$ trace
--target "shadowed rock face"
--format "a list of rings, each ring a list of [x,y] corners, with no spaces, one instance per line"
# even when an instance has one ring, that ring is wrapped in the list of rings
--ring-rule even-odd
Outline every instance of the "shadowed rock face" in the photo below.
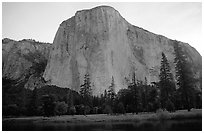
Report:
[[[33,40],[27,40],[25,39],[21,41],[15,41],[7,38],[2,40],[2,78],[6,78],[18,81],[19,82],[25,82],[25,83],[24,87],[32,90],[36,87],[40,87],[44,85],[42,75],[47,64],[47,62],[49,55],[50,49],[49,49],[51,45],[48,43],[43,43],[37,42]]]
[[[172,73],[175,75],[175,67],[173,63],[174,59],[174,48],[173,50],[174,41],[160,35],[156,35],[141,28],[129,24],[113,7],[101,6],[88,10],[84,10],[76,12],[75,16],[61,23],[54,40],[48,61],[48,63],[43,76],[46,81],[50,84],[56,85],[60,87],[67,87],[77,91],[80,89],[80,84],[82,84],[86,73],[90,75],[91,82],[92,84],[93,94],[100,95],[110,85],[112,76],[113,76],[116,86],[116,92],[120,89],[126,87],[131,80],[133,71],[136,73],[136,78],[143,81],[147,78],[148,85],[149,83],[158,81],[161,58],[161,52],[164,52],[170,64]],[[197,78],[201,78],[201,57],[197,51],[186,43],[179,42],[179,45],[182,45],[190,60],[194,64],[193,68]]]

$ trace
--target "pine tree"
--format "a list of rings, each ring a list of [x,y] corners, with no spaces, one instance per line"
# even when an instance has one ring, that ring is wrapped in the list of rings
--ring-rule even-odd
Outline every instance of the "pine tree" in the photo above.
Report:
[[[156,86],[151,86],[150,90],[149,88],[148,100],[147,105],[148,103],[148,111],[152,111],[156,112],[156,111],[160,106],[159,96]]]
[[[91,84],[89,76],[89,74],[86,74],[84,77],[84,84],[81,85],[80,93],[82,97],[84,104],[84,105],[88,105],[91,106],[92,104],[91,98],[92,94]]]
[[[32,93],[32,94],[31,98],[27,106],[27,115],[37,115],[37,88],[35,88]]]
[[[116,97],[115,90],[115,85],[113,76],[112,75],[112,80],[111,84],[108,89],[108,95],[109,103],[112,109],[113,109],[115,97]]]
[[[67,95],[66,100],[67,103],[71,108],[74,104],[73,94],[72,90],[69,90]]]
[[[147,89],[148,87],[147,83],[147,79],[145,76],[145,82],[142,88],[143,88],[142,91],[142,105],[143,111],[147,111],[147,105],[148,105],[147,101],[148,97],[148,93]]]
[[[133,73],[132,82],[128,87],[130,89],[132,101],[133,107],[133,112],[137,112],[135,113],[138,114],[141,104],[141,96],[140,91],[142,83],[141,82],[137,82],[136,84],[135,76],[135,72]]]
[[[108,99],[108,95],[106,89],[104,92],[104,103],[106,103],[107,105]]]
[[[177,91],[178,94],[181,98],[181,103],[182,107],[186,108],[189,112],[192,106],[192,104],[194,100],[194,87],[195,79],[192,70],[191,71],[192,66],[188,60],[188,58],[184,52],[179,44],[178,43],[180,42],[175,41],[174,47],[175,55],[174,64],[175,62],[176,76],[178,90]]]
[[[113,100],[114,100],[115,96],[115,85],[113,75],[112,77],[112,81],[110,86],[109,87],[108,94],[110,99]]]
[[[175,87],[174,88],[173,77],[170,71],[170,67],[167,59],[164,53],[162,51],[162,57],[161,61],[160,74],[159,76],[160,80],[160,96],[161,106],[163,109],[167,107],[166,102],[169,100],[171,100],[171,97]]]

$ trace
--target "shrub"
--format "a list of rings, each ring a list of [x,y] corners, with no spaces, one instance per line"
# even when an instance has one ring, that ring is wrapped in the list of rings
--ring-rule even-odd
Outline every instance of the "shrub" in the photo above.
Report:
[[[172,112],[176,111],[175,110],[175,108],[174,104],[170,101],[172,100],[167,100],[166,105],[166,107],[167,111]]]
[[[40,115],[41,117],[43,114],[43,106],[39,106],[37,107],[37,111],[36,115]]]
[[[75,105],[76,113],[76,115],[79,115],[80,113],[79,105]]]
[[[84,115],[89,114],[91,109],[89,106],[85,106]]]
[[[147,107],[147,111],[152,112],[156,112],[157,110],[158,108],[159,110],[159,105],[160,107],[159,102],[155,101],[148,103]]]
[[[158,100],[157,100],[153,102],[153,106],[152,111],[156,112],[159,108],[160,106],[160,104]]]
[[[73,106],[69,108],[69,114],[74,115],[76,114],[76,110],[75,106]]]
[[[92,112],[94,114],[98,114],[98,112],[99,108],[97,107],[93,107]]]
[[[123,114],[125,113],[125,109],[124,106],[122,102],[120,102],[117,107],[117,112]]]
[[[81,105],[77,105],[75,106],[76,110],[76,114],[78,115],[82,114],[82,110]]]
[[[44,116],[48,116],[46,117],[53,116],[55,113],[55,108],[54,97],[48,95],[44,95],[42,98],[43,104],[43,110]]]
[[[78,114],[82,114],[80,115],[84,114],[85,106],[82,104],[78,106]]]
[[[102,107],[99,107],[97,113],[98,114],[102,114],[103,112]]]
[[[104,111],[103,109],[103,113],[108,114],[112,114],[112,111],[111,106],[107,105],[106,104]]]
[[[170,118],[169,113],[168,111],[160,109],[159,108],[156,112],[157,118],[160,120],[165,120]]]
[[[25,115],[27,112],[27,108],[25,107],[21,107],[19,110],[20,115]]]
[[[57,102],[55,106],[55,113],[58,115],[62,115],[66,113],[67,111],[68,106],[64,101],[62,102]]]
[[[20,111],[17,105],[15,104],[11,104],[3,108],[3,115],[7,115],[18,116],[20,113]]]
[[[128,105],[127,108],[127,112],[130,113],[134,113],[135,111],[134,105],[130,104],[132,105]]]

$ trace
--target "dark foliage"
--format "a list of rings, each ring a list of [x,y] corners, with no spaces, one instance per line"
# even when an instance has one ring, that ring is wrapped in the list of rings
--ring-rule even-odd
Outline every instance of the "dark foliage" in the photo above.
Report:
[[[146,85],[146,83],[142,84],[144,83],[138,81],[136,84],[136,82],[130,85],[128,89],[121,89],[118,93],[117,95],[118,103],[123,103],[125,110],[125,112],[131,113],[146,112],[154,112],[158,109],[160,108],[160,103],[159,98],[158,87],[154,85]]]
[[[195,106],[195,83],[198,81],[193,77],[195,77],[191,68],[192,68],[192,66],[191,59],[187,57],[187,56],[180,45],[179,46],[179,42],[175,41],[174,48],[175,53],[175,57],[174,61],[176,68],[175,66],[176,72],[176,77],[178,89],[177,92],[180,98],[180,108],[187,109],[189,112],[191,108]]]
[[[37,105],[37,89],[34,89],[32,93],[32,95],[29,101],[28,102],[27,106],[26,104],[27,111],[27,115],[31,116],[36,115],[42,115],[43,111],[39,109],[39,107]]]
[[[92,106],[92,99],[91,95],[92,97],[92,92],[90,79],[88,74],[87,73],[84,77],[84,84],[81,85],[80,94],[81,95],[83,104],[88,106]]]
[[[170,99],[168,99],[165,104],[166,104],[166,110],[170,112],[174,112],[175,111],[175,107],[173,103]]]
[[[67,105],[68,104],[70,99],[69,98],[67,95],[70,93],[74,94],[73,95],[73,103],[80,101],[80,97],[78,93],[74,91],[69,89],[70,88],[62,88],[52,85],[47,85],[41,88],[37,89],[36,88],[37,98],[37,104],[38,106],[42,103],[41,100],[40,100],[43,95],[53,95],[53,96],[55,100],[56,101],[60,101],[60,102],[64,101]]]
[[[112,114],[113,113],[112,109],[110,105],[105,105],[105,109],[104,107],[103,113],[108,114]]]
[[[68,109],[68,105],[63,101],[64,102],[56,102],[55,105],[55,114],[58,115],[63,115],[67,113]]]
[[[109,105],[110,106],[112,111],[115,110],[114,107],[116,95],[115,90],[115,86],[114,79],[112,76],[112,81],[110,86],[109,86],[107,94],[105,94],[106,96],[106,103],[105,101],[106,105]]]
[[[91,108],[90,107],[86,105],[81,104],[79,105],[74,106],[76,107],[76,114],[79,115],[85,115],[90,114],[91,110]]]
[[[76,114],[76,110],[75,106],[71,106],[73,107],[68,108],[68,112],[69,110],[68,114],[73,115],[74,115]]]
[[[6,115],[16,116],[20,115],[20,111],[18,106],[15,104],[9,104],[11,105],[3,106],[3,110],[1,111],[3,111],[3,115],[7,116]]]
[[[2,105],[3,111],[2,109],[3,116],[14,115],[18,115],[16,116],[23,115],[24,115],[26,111],[26,106],[30,100],[30,99],[32,95],[32,91],[24,88],[25,81],[20,81],[14,80],[3,78],[2,79]],[[11,109],[9,108],[17,108],[12,110],[19,110],[14,112],[18,112],[19,113],[14,113],[11,111],[6,111],[9,110]],[[15,104],[15,107],[14,106]]]
[[[195,92],[195,106],[196,108],[200,108],[201,110],[202,106],[202,92]]]
[[[174,104],[171,102],[173,93],[175,90],[175,84],[173,80],[173,76],[171,72],[170,71],[170,67],[167,59],[164,53],[162,53],[162,57],[160,71],[160,76],[159,74],[160,82],[159,81],[160,89],[160,96],[161,108],[163,109],[167,109],[167,106],[169,106],[169,103]],[[168,100],[168,105],[167,103]]]
[[[117,112],[116,113],[124,114],[125,113],[125,109],[123,103],[121,101],[117,106]]]
[[[55,114],[55,101],[53,96],[51,95],[44,95],[43,97],[42,95],[43,107],[43,112],[44,116],[50,117],[48,116],[54,116]]]
[[[148,90],[147,97],[147,104],[148,102],[146,111],[151,112],[156,112],[156,110],[160,108],[159,94],[157,88],[154,86],[148,86],[149,92]]]
[[[99,107],[93,107],[92,112],[94,114],[98,114],[99,112]]]
[[[84,115],[89,114],[90,114],[91,108],[90,107],[86,105],[84,108]]]
[[[135,78],[135,73],[133,73],[132,82],[128,87],[128,88],[130,91],[130,95],[129,95],[131,100],[133,101],[131,103],[130,101],[132,108],[131,106],[132,110],[132,113],[136,113],[136,114],[141,111],[142,111],[142,101],[141,96],[142,98],[142,92],[141,94],[142,90],[143,86],[141,81],[140,83],[138,80],[137,84]]]

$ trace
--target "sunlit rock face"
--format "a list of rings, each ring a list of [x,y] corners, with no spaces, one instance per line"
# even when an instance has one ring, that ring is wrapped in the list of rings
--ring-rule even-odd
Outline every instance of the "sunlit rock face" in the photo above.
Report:
[[[173,75],[175,75],[174,56],[174,48],[173,50],[174,41],[163,36],[154,34],[143,29],[132,25],[125,20],[113,7],[101,6],[88,10],[84,10],[76,12],[75,16],[61,23],[56,34],[51,50],[48,61],[48,63],[43,76],[46,81],[50,84],[56,85],[60,87],[67,87],[77,91],[79,91],[81,83],[83,85],[84,75],[89,73],[94,95],[99,95],[110,86],[112,76],[113,77],[116,85],[115,90],[117,92],[122,88],[127,88],[128,83],[130,82],[134,71],[136,74],[136,79],[143,81],[147,79],[148,85],[152,82],[157,82],[158,80],[161,58],[161,52],[164,52],[170,64]],[[199,79],[201,76],[201,57],[197,51],[187,44],[180,42],[179,45],[182,45],[193,65],[194,71]]]
[[[42,80],[43,82],[42,75],[44,71],[39,69],[43,69],[34,65],[38,64],[42,62],[46,65],[46,60],[47,60],[49,56],[50,48],[51,44],[47,43],[43,43],[37,42],[33,40],[26,39],[19,41],[12,40],[7,38],[6,38],[2,40],[2,78],[5,78],[15,80],[18,82],[25,82],[25,88],[33,90],[36,87],[40,87],[43,85]]]

